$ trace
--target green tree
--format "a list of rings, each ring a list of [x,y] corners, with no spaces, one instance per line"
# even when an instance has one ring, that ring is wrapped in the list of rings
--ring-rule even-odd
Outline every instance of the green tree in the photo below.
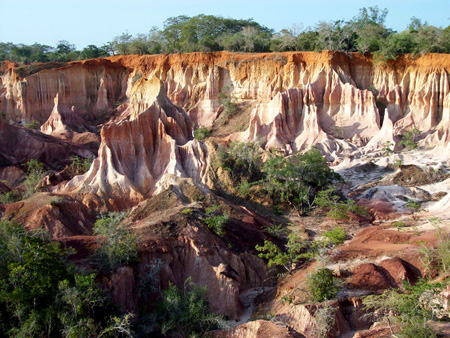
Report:
[[[159,323],[161,323],[161,331],[163,335],[173,332],[181,333],[185,337],[203,337],[205,332],[217,328],[224,328],[225,324],[221,318],[212,314],[209,309],[208,302],[206,296],[206,287],[201,287],[193,284],[190,278],[185,281],[182,291],[172,284],[170,284],[168,289],[163,291],[161,300],[158,311]]]
[[[164,24],[164,28],[162,32],[162,37],[166,40],[167,44],[167,51],[173,53],[181,51],[181,39],[183,28],[183,26],[187,23],[190,18],[184,15],[182,15],[175,17],[171,17],[165,20]]]
[[[69,175],[73,177],[77,175],[81,175],[87,172],[90,168],[92,164],[92,159],[88,158],[81,158],[77,156],[73,156],[70,158],[72,162],[68,167],[68,171]]]
[[[297,50],[302,51],[313,51],[318,50],[318,37],[319,35],[317,31],[310,28],[308,28],[308,29],[302,32],[298,35],[297,42]]]
[[[279,33],[274,35],[271,41],[270,49],[273,51],[283,52],[288,51],[295,51],[297,48],[299,29],[297,26],[293,26],[288,29],[282,29]]]
[[[254,143],[250,143],[232,142],[227,149],[220,148],[217,154],[217,157],[220,167],[229,172],[233,181],[237,185],[243,181],[254,182],[262,178],[262,169],[263,165],[262,160],[262,152],[258,144]]]
[[[405,132],[403,134],[401,137],[401,141],[398,143],[408,149],[416,149],[418,146],[417,141],[418,137],[421,133],[420,129],[414,128],[413,129]]]
[[[58,61],[62,62],[71,61],[78,59],[80,53],[76,50],[75,45],[74,45],[65,40],[60,40],[62,41],[59,41],[56,47],[50,55],[49,54],[50,61]]]
[[[81,51],[80,56],[81,59],[91,59],[96,58],[105,57],[109,56],[108,51],[101,47],[100,48],[95,45],[90,44]]]
[[[15,61],[12,56],[12,51],[15,46],[12,42],[6,43],[0,42],[0,59],[1,61],[8,60]]]
[[[121,36],[117,36],[112,40],[111,45],[111,49],[114,51],[113,54],[120,54],[124,55],[127,54],[131,54],[131,48],[132,35],[127,32],[125,32],[120,35]]]
[[[130,43],[129,44],[129,48],[128,52],[131,54],[138,54],[140,55],[149,54],[150,50],[149,49],[149,43],[148,36],[144,34],[138,34],[135,38],[131,39]]]
[[[303,240],[292,232],[287,238],[288,239],[284,250],[280,249],[277,245],[270,241],[265,240],[263,246],[257,245],[254,248],[259,252],[258,257],[268,259],[268,267],[277,266],[281,266],[289,273],[293,271],[301,260],[309,259],[313,257],[312,253],[307,250],[311,248],[309,243]]]
[[[445,53],[450,53],[450,26],[449,24],[442,32],[442,44],[443,48],[445,51]]]
[[[63,337],[67,338],[90,337],[132,337],[125,333],[130,331],[125,318],[118,318],[114,309],[103,293],[95,282],[96,277],[94,273],[88,274],[77,272],[77,268],[68,261],[68,255],[74,251],[62,249],[58,242],[52,242],[44,237],[42,232],[26,232],[22,226],[4,220],[0,224],[0,337],[20,338]]]
[[[58,317],[61,322],[62,326],[61,330],[64,337],[68,338],[89,337],[97,337],[99,332],[98,324],[103,321],[103,325],[107,325],[104,317],[107,300],[103,292],[98,286],[95,281],[96,277],[94,273],[85,275],[78,273],[74,275],[74,283],[66,279],[59,282],[58,286],[57,303],[61,309],[58,313]]]
[[[210,135],[211,131],[205,127],[201,127],[194,130],[194,138],[198,139],[198,140],[202,141],[208,137]]]
[[[354,30],[357,36],[356,43],[356,49],[362,53],[379,51],[382,47],[383,41],[393,32],[386,28],[384,24],[386,17],[388,13],[387,9],[380,10],[377,5],[373,7],[365,8],[360,9],[358,16],[353,19],[352,24]]]
[[[52,336],[56,335],[58,328],[55,305],[55,291],[60,280],[71,278],[65,261],[67,253],[61,248],[59,243],[53,242],[46,242],[39,238],[26,235],[23,228],[10,222],[1,221],[0,226],[0,252],[1,256],[0,263],[0,317],[2,321],[0,328],[0,335],[11,337],[41,337],[45,334]]]
[[[319,22],[316,27],[317,34],[316,43],[316,50],[329,50],[350,51],[354,51],[355,37],[354,32],[351,26],[347,23],[342,20],[336,20],[338,21],[324,22]]]
[[[285,157],[281,155],[271,155],[264,164],[263,171],[265,175],[264,186],[274,201],[280,203],[286,203],[295,209],[300,211],[311,206],[317,192],[325,188],[335,180],[341,178],[328,165],[326,160],[317,148],[313,148],[305,153],[295,153],[289,157]]]
[[[430,283],[424,280],[419,280],[414,286],[405,281],[402,289],[389,289],[385,291],[380,295],[371,295],[363,299],[363,304],[365,309],[376,317],[386,317],[390,326],[392,322],[399,325],[401,330],[395,336],[403,338],[416,337],[431,338],[438,337],[428,325],[428,320],[432,319],[436,319],[444,313],[443,307],[442,303],[438,301],[438,294],[443,290],[443,285],[439,283]]]
[[[44,169],[44,165],[36,159],[31,159],[27,164],[27,175],[25,180],[23,183],[25,190],[23,194],[23,198],[29,198],[39,189],[39,185],[47,174],[47,173]]]
[[[307,280],[307,290],[310,294],[313,301],[320,302],[328,300],[335,298],[340,288],[338,278],[334,276],[333,272],[327,268],[321,268],[308,275]]]
[[[137,236],[134,234],[124,226],[120,224],[127,214],[123,213],[110,212],[94,223],[94,234],[97,235],[97,241],[99,246],[96,253],[102,267],[111,270],[125,264],[131,263],[137,260]]]

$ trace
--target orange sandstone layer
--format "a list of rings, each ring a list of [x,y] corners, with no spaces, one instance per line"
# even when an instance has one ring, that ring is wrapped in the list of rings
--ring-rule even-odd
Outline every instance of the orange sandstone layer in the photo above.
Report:
[[[371,58],[362,55],[325,52],[253,54],[234,54],[226,52],[143,56],[129,55],[59,64],[48,64],[17,68],[11,63],[3,62],[0,86],[0,108],[9,124],[38,120],[41,125],[41,132],[80,143],[95,138],[90,131],[101,121],[109,120],[102,131],[99,156],[88,173],[69,182],[63,190],[72,193],[89,192],[87,203],[114,205],[118,208],[130,206],[166,188],[180,177],[187,177],[202,188],[207,185],[208,150],[204,144],[193,140],[193,126],[211,127],[223,111],[219,98],[221,93],[251,108],[248,130],[227,135],[229,140],[258,141],[266,148],[275,147],[288,153],[317,145],[331,161],[344,156],[359,156],[355,152],[373,151],[381,148],[385,141],[397,143],[399,134],[414,127],[423,131],[421,145],[432,147],[444,154],[450,145],[450,55],[429,54],[416,58],[403,56],[385,65],[375,64]]]

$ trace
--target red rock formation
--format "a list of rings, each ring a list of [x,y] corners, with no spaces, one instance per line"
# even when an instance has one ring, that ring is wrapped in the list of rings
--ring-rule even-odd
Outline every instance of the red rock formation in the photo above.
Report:
[[[388,278],[379,267],[374,264],[370,263],[366,263],[358,266],[352,272],[353,274],[348,284],[352,288],[368,290],[375,291],[381,291],[393,287]]]
[[[179,108],[173,105],[164,93],[161,81],[155,78],[148,80],[139,80],[139,84],[132,97],[129,116],[118,123],[111,123],[103,128],[101,134],[101,144],[98,157],[94,162],[89,172],[82,176],[75,177],[64,189],[65,192],[74,193],[87,190],[85,202],[92,205],[107,205],[117,209],[126,208],[165,189],[179,177],[191,177],[194,183],[202,185],[205,181],[207,164],[206,160],[207,154],[206,147],[196,140],[192,140],[192,126],[189,117]],[[138,95],[145,99],[134,101]]]
[[[160,274],[161,286],[167,289],[169,281],[182,289],[185,280],[190,277],[195,284],[207,287],[207,294],[211,309],[215,313],[226,316],[233,320],[238,319],[243,311],[243,307],[239,299],[240,292],[248,288],[265,285],[266,271],[264,262],[259,258],[246,253],[239,255],[224,247],[223,242],[208,232],[188,226],[177,238],[162,240],[149,241],[141,254],[141,267],[149,266],[157,259],[161,260],[162,265]]]
[[[51,166],[52,165],[62,159],[70,157],[72,155],[77,155],[83,157],[93,157],[92,152],[72,144],[27,128],[19,127],[9,124],[0,119],[0,167],[6,167],[12,165],[20,164],[34,158]]]
[[[315,315],[318,310],[326,304],[304,304],[306,305],[296,305],[291,308],[289,312],[276,315],[276,319],[280,321],[285,325],[302,334],[307,338],[314,338],[318,336],[318,332],[322,329],[318,325]],[[334,318],[334,325],[328,329],[327,337],[334,338],[338,337],[350,331],[350,329],[339,308],[337,307],[333,309],[331,314]],[[327,304],[329,306],[333,307],[337,304]]]
[[[91,211],[80,202],[71,198],[58,196],[48,193],[38,193],[25,200],[7,205],[2,216],[6,219],[12,220],[18,224],[24,224],[27,229],[43,229],[53,238],[81,235],[88,235],[92,234],[92,228],[95,218]]]
[[[225,52],[205,54],[197,53],[178,55],[144,56],[118,56],[102,59],[74,62],[60,68],[44,69],[25,77],[20,76],[21,72],[14,70],[13,66],[3,67],[0,106],[10,120],[18,121],[35,119],[43,123],[49,116],[53,106],[53,99],[58,93],[61,100],[69,107],[73,106],[83,115],[94,118],[104,111],[112,111],[116,103],[128,101],[140,79],[155,76],[164,82],[166,93],[171,101],[184,108],[197,124],[209,126],[217,116],[219,106],[218,99],[219,92],[228,92],[240,102],[253,102],[265,105],[281,93],[294,88],[307,90],[308,85],[312,87],[309,101],[310,111],[317,111],[319,124],[324,131],[340,138],[352,139],[357,135],[365,142],[379,130],[379,115],[374,96],[387,107],[388,114],[399,130],[410,125],[420,125],[423,132],[435,127],[443,120],[450,89],[448,73],[450,67],[447,55],[428,55],[414,59],[404,56],[386,66],[374,65],[370,59],[357,54],[348,55],[326,51],[319,53],[299,53],[238,55]],[[258,110],[271,110],[269,106]],[[290,126],[291,132],[297,126]]]
[[[112,301],[119,306],[122,313],[137,313],[137,291],[135,287],[136,283],[135,284],[134,272],[133,268],[129,266],[122,266],[116,270],[112,271],[109,275],[105,277],[104,282],[106,285],[106,289],[109,291]]]
[[[95,130],[95,127],[89,127],[83,118],[75,108],[73,105],[71,109],[60,102],[59,98],[59,94],[57,94],[54,101],[55,105],[48,119],[40,128],[41,132],[61,139],[68,140],[79,145],[90,146],[90,142],[95,152],[98,148],[98,145],[100,141],[99,137],[94,133],[90,132],[89,130]]]
[[[3,94],[0,95],[0,108],[6,115],[9,120],[17,122],[37,120],[42,124],[47,120],[54,106],[53,100],[58,94],[60,100],[70,107],[74,106],[86,119],[94,119],[107,109],[112,110],[115,103],[125,97],[126,85],[126,80],[129,70],[124,67],[113,65],[107,59],[102,62],[92,64],[86,63],[72,63],[66,66],[49,69],[37,69],[34,74],[31,67],[30,75],[23,77],[20,71],[15,71],[10,67],[2,77]]]
[[[404,56],[386,66],[375,65],[371,59],[357,54],[348,55],[325,51],[320,53],[297,53],[241,55],[224,52],[205,54],[200,53],[151,56],[117,56],[25,70],[15,69],[13,64],[4,64],[0,94],[0,108],[9,120],[14,122],[37,120],[44,124],[41,129],[47,133],[63,135],[77,143],[90,141],[83,139],[75,140],[74,125],[81,127],[84,121],[96,121],[106,114],[116,113],[115,122],[103,129],[99,157],[89,174],[70,182],[66,191],[76,192],[82,189],[89,190],[90,197],[84,201],[93,205],[113,205],[117,208],[128,207],[168,186],[176,176],[190,177],[198,184],[205,183],[206,147],[196,141],[192,141],[192,123],[211,126],[220,111],[219,93],[228,93],[238,101],[254,106],[248,130],[241,134],[230,135],[230,139],[246,141],[263,141],[264,146],[281,148],[288,152],[304,149],[312,145],[318,145],[330,160],[347,155],[370,140],[366,151],[380,149],[385,141],[397,141],[395,135],[413,126],[419,126],[423,132],[430,131],[424,143],[446,149],[450,140],[448,128],[450,96],[449,76],[450,64],[447,56],[430,54],[416,59]],[[383,127],[380,131],[380,114],[376,105],[381,102],[386,108]]]
[[[87,208],[127,209],[181,181],[189,181],[206,191],[208,164],[208,146],[192,138],[193,125],[212,126],[222,110],[219,100],[220,93],[227,93],[238,102],[253,107],[246,132],[223,136],[226,140],[259,141],[267,148],[280,148],[288,153],[318,145],[331,160],[353,153],[360,147],[360,154],[377,151],[387,142],[398,142],[397,135],[414,126],[427,133],[421,143],[440,153],[448,153],[450,145],[450,59],[444,55],[428,55],[413,59],[405,55],[386,66],[375,65],[370,58],[359,55],[328,52],[243,55],[223,53],[148,56],[121,56],[54,65],[19,68],[9,63],[3,64],[0,85],[0,109],[6,116],[0,120],[0,178],[7,178],[9,186],[0,188],[3,192],[12,188],[24,173],[17,167],[31,158],[38,158],[48,164],[75,153],[84,157],[91,154],[72,144],[84,144],[95,139],[94,134],[80,132],[103,125],[99,155],[88,172],[54,190],[82,198],[84,205],[67,197],[63,204],[57,200],[52,203],[48,194],[3,207],[2,212],[13,217],[21,211],[28,211],[22,220],[32,227],[44,225],[54,237],[89,234],[93,221]],[[190,225],[170,238],[147,239],[141,251],[142,267],[156,259],[162,259],[161,280],[164,287],[170,281],[180,286],[190,276],[196,284],[207,286],[210,303],[214,312],[237,320],[242,310],[239,293],[249,287],[263,285],[266,272],[262,260],[247,253],[238,254],[202,228]],[[349,258],[373,258],[383,254],[396,254],[399,250],[417,252],[412,234],[369,228],[357,234],[351,244],[342,247],[334,258],[338,261]],[[293,330],[310,338],[314,336],[316,305],[295,305],[293,309],[277,308],[277,317],[292,329],[275,329],[271,323],[261,322],[245,325],[225,334],[231,337],[250,337],[256,335],[289,336]],[[395,258],[376,264],[365,264],[356,268],[348,282],[354,288],[376,291],[398,285],[404,279],[414,279],[416,272],[400,259]],[[111,274],[107,282],[113,298],[126,311],[134,311],[137,307],[134,270],[128,267]],[[330,336],[349,331],[349,321],[338,308],[335,312],[336,326]],[[41,130],[51,136],[13,125],[34,120],[43,123]],[[380,216],[386,205],[369,195],[370,202],[377,203]],[[74,223],[70,215],[81,213],[80,223]],[[440,206],[447,207],[450,203],[449,197],[441,199]],[[386,192],[405,195],[405,190]],[[349,314],[358,317],[358,310]]]
[[[394,286],[401,287],[403,282],[403,281],[407,281],[411,283],[415,283],[420,275],[420,271],[416,268],[415,268],[409,263],[397,257],[387,259],[378,264],[378,266],[386,270],[388,274],[392,277]]]

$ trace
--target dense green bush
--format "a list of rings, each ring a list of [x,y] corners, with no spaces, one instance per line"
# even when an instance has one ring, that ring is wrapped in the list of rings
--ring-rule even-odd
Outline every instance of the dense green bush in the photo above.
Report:
[[[419,202],[416,202],[412,200],[408,199],[407,198],[407,203],[405,205],[406,208],[409,209],[414,215],[414,213],[419,211],[421,206]]]
[[[325,239],[326,245],[330,245],[333,246],[338,245],[344,243],[345,240],[347,236],[344,230],[340,227],[337,227],[327,232],[323,233],[322,237]]]
[[[120,224],[127,214],[123,213],[111,212],[101,216],[103,217],[94,223],[94,234],[97,235],[98,248],[96,252],[96,256],[102,268],[112,270],[122,265],[132,263],[137,260],[137,236],[134,234],[124,226]]]
[[[234,183],[238,185],[243,182],[252,183],[262,178],[262,168],[263,164],[262,159],[262,152],[258,144],[254,143],[248,143],[232,142],[227,149],[219,148],[217,155],[217,159],[220,167],[229,172]]]
[[[111,305],[95,282],[95,273],[87,274],[80,272],[67,259],[70,252],[62,248],[58,242],[53,242],[40,238],[41,232],[27,233],[22,226],[3,220],[0,224],[0,337],[21,337],[25,338],[58,337],[72,338],[79,337],[118,337],[117,322],[121,323],[122,327],[129,330],[129,326],[120,317],[115,317],[116,313]]]
[[[0,204],[7,204],[16,202],[21,200],[22,198],[21,194],[16,190],[12,190],[4,194],[1,194],[0,192]]]
[[[195,129],[194,132],[194,138],[195,138],[201,141],[207,138],[210,134],[210,130],[204,127],[200,127],[202,128]]]
[[[414,129],[405,132],[401,137],[402,138],[399,144],[404,146],[407,149],[415,149],[418,147],[417,143],[417,139],[421,132],[421,131],[416,128],[412,128]]]
[[[436,338],[438,337],[437,333],[427,324],[428,323],[415,321],[413,322],[408,324],[402,327],[400,331],[396,335],[396,337],[401,338],[412,338],[410,337],[419,338]]]
[[[77,175],[81,175],[87,172],[90,168],[92,164],[93,160],[90,158],[81,158],[77,156],[72,156],[71,159],[71,163],[68,167],[68,171],[69,175],[73,177]]]
[[[308,275],[307,280],[307,290],[311,297],[313,301],[320,302],[331,299],[335,298],[340,288],[338,278],[334,276],[333,272],[327,268],[321,268]]]
[[[41,126],[40,125],[39,121],[33,119],[31,122],[24,124],[24,127],[31,129],[37,129]]]
[[[305,153],[295,153],[288,157],[272,154],[264,164],[263,169],[265,175],[264,186],[272,198],[276,203],[285,203],[297,210],[303,210],[311,207],[315,196],[320,190],[324,189],[335,180],[340,179],[340,176],[333,171],[328,165],[326,160],[317,148],[313,148]]]
[[[203,337],[205,332],[213,329],[226,327],[223,321],[220,317],[214,315],[210,312],[206,295],[206,287],[201,287],[193,284],[190,278],[185,281],[183,289],[179,290],[175,285],[170,284],[168,289],[162,292],[162,299],[159,305],[158,314],[158,321],[161,327],[161,331],[163,335],[176,332],[180,333],[185,337]]]
[[[337,308],[325,303],[320,307],[318,307],[314,316],[316,324],[314,330],[315,335],[316,334],[317,338],[328,338],[330,333],[335,325],[337,316],[336,315]]]
[[[450,271],[450,236],[449,232],[441,228],[437,228],[437,241],[435,247],[422,245],[421,252],[422,256],[421,259],[424,264],[427,271],[427,275],[431,273],[434,270],[438,272],[449,273]]]
[[[220,94],[219,92],[219,102],[223,107],[223,112],[222,114],[226,117],[234,115],[239,111],[239,107],[238,105],[232,97],[221,92]]]
[[[27,164],[27,175],[23,183],[25,190],[23,194],[23,198],[29,198],[39,189],[39,185],[47,174],[47,173],[44,169],[44,164],[35,159],[31,159]]]
[[[323,190],[318,192],[314,200],[314,203],[317,207],[327,211],[327,216],[331,217],[336,220],[344,220],[349,219],[349,213],[357,215],[367,215],[367,210],[364,208],[356,204],[355,201],[349,199],[342,202],[334,189],[330,188],[330,189]]]
[[[207,217],[203,218],[203,222],[215,233],[219,236],[223,236],[225,233],[224,228],[227,223],[229,219],[229,215],[221,210],[220,206],[216,205],[212,205],[205,210]]]
[[[290,156],[279,155],[274,152],[267,152],[268,159],[263,163],[263,152],[257,143],[247,143],[231,142],[228,148],[219,148],[217,155],[217,162],[220,167],[229,172],[235,188],[240,195],[247,197],[252,186],[259,185],[262,189],[272,200],[275,206],[283,204],[302,212],[313,206],[315,197],[318,192],[328,187],[333,181],[342,179],[328,165],[326,160],[317,148],[313,147],[309,151],[302,153],[295,153]],[[356,210],[357,207],[348,202],[347,209]]]
[[[32,159],[26,163],[27,169],[27,173],[23,182],[24,190],[23,194],[16,190],[12,190],[4,194],[0,194],[0,204],[7,204],[15,202],[31,197],[34,193],[38,191],[43,180],[48,173],[44,169],[44,164],[40,162],[36,159]]]
[[[272,236],[276,237],[281,238],[290,233],[289,229],[284,226],[283,224],[279,224],[277,225],[273,224],[273,225],[263,228],[264,231]]]
[[[401,329],[397,336],[402,338],[417,337],[431,338],[436,336],[427,324],[428,320],[440,318],[449,314],[443,309],[443,304],[440,300],[439,294],[443,289],[444,285],[440,283],[433,283],[423,280],[419,280],[414,286],[405,281],[402,289],[390,289],[385,291],[380,295],[370,295],[363,299],[363,304],[365,309],[379,320],[386,316],[389,320],[389,323],[393,322],[399,325]]]
[[[258,257],[268,259],[268,267],[277,266],[281,266],[289,273],[296,268],[298,263],[302,260],[306,260],[313,257],[313,252],[308,250],[312,248],[309,242],[301,239],[301,238],[293,233],[288,235],[286,244],[284,250],[280,249],[277,245],[270,241],[265,240],[263,246],[257,245],[254,248],[259,252]]]

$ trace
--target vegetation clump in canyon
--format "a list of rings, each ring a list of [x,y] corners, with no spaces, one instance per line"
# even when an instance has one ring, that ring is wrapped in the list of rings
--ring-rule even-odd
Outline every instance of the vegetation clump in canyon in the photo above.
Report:
[[[128,317],[122,317],[99,287],[96,281],[96,273],[74,266],[67,258],[73,253],[61,247],[58,242],[49,241],[44,231],[26,232],[22,226],[6,221],[0,221],[0,301],[1,317],[0,334],[5,337],[86,337],[93,336],[116,337],[119,333],[115,330],[120,327],[129,329]]]

